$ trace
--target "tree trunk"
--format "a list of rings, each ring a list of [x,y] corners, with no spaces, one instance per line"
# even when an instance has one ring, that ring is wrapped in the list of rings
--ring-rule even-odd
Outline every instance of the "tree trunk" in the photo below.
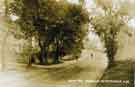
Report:
[[[41,65],[43,62],[43,56],[42,58],[43,54],[43,49],[40,38],[39,40],[39,44],[40,50],[39,56],[40,54],[39,59]]]
[[[108,68],[110,68],[114,65],[115,61],[114,63],[114,58],[116,54],[117,50],[117,44],[116,46],[117,42],[114,41],[116,40],[109,38],[108,37],[105,43],[106,51],[108,59]]]
[[[5,55],[5,51],[7,40],[7,39],[9,32],[6,32],[6,33],[3,39],[2,43],[1,47],[2,45],[1,50],[1,65],[2,71],[4,71],[6,67],[6,61],[5,57],[6,59]]]
[[[108,57],[108,68],[107,66],[108,69],[112,67],[114,64],[114,58],[112,57]]]
[[[9,16],[8,15],[8,10],[9,8],[8,4],[8,0],[4,0],[5,8],[5,17]]]
[[[60,51],[59,47],[59,43],[60,42],[56,41],[56,49],[54,62],[56,64],[60,63],[59,59],[60,53],[59,55]]]
[[[44,43],[44,53],[43,62],[46,64],[48,64],[47,56],[48,50],[48,46],[47,48],[46,43]]]
[[[40,39],[39,38],[39,42],[40,52],[40,57],[39,58],[40,64],[47,64],[48,63],[47,60],[47,46],[46,48],[45,43],[42,44]]]

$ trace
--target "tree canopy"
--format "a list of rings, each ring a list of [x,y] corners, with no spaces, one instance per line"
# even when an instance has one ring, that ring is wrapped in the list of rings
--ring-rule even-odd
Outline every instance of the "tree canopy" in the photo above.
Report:
[[[74,4],[69,3],[65,1],[58,1],[60,2],[53,0],[14,0],[10,5],[9,13],[15,15],[19,17],[19,19],[15,22],[20,26],[20,30],[23,37],[24,38],[26,39],[34,37],[37,41],[40,48],[41,55],[41,59],[46,59],[49,54],[50,51],[55,53],[55,62],[57,62],[60,56],[66,55],[69,54],[73,54],[80,53],[82,48],[83,48],[83,38],[85,37],[87,30],[87,29],[84,24],[88,24],[89,18],[87,11],[80,5]]]
[[[100,7],[103,12],[101,15],[93,16],[91,17],[92,21],[91,19],[91,23],[93,27],[93,28],[98,36],[99,36],[104,43],[104,47],[106,48],[106,53],[107,53],[109,68],[112,64],[113,66],[115,56],[117,52],[118,46],[118,37],[119,33],[123,26],[127,25],[127,20],[126,22],[125,17],[127,17],[129,21],[130,18],[132,18],[132,15],[130,15],[130,11],[122,9],[124,8],[122,7],[128,4],[126,3],[127,4],[123,3],[119,4],[119,8],[115,7],[112,0],[94,0],[96,1],[96,5],[99,7]]]

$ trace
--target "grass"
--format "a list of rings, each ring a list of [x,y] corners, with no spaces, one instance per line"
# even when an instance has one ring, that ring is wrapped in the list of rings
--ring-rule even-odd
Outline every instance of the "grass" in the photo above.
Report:
[[[135,63],[135,62],[129,61],[117,61],[113,67],[105,71],[105,72],[100,80],[104,80],[102,81],[109,80],[114,80],[112,81],[116,80],[119,81],[117,80],[125,81],[129,81],[129,83],[103,83],[99,82],[97,85],[97,87],[133,87],[134,85],[133,86],[134,81],[134,77],[133,66]]]

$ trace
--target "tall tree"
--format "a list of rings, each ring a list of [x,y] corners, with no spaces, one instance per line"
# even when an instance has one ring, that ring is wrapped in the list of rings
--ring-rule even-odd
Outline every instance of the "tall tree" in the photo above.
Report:
[[[94,29],[97,34],[101,39],[104,43],[104,47],[105,46],[108,59],[108,65],[109,63],[108,68],[110,68],[114,63],[114,59],[117,52],[118,46],[118,39],[117,37],[120,31],[122,26],[126,25],[127,22],[126,22],[124,18],[128,16],[129,16],[129,12],[121,9],[125,4],[125,3],[124,3],[120,5],[119,3],[119,7],[121,8],[114,8],[113,1],[111,0],[95,0],[97,5],[98,6],[100,7],[102,12],[104,12],[101,15],[97,14],[97,16],[93,16],[91,21],[91,23]],[[127,2],[126,4],[127,5]]]
[[[34,37],[36,38],[39,44],[41,56],[41,62],[47,61],[47,55],[49,55],[51,51],[55,53],[54,59],[54,63],[59,63],[59,60],[60,56],[69,54],[80,53],[83,46],[82,41],[86,34],[87,30],[88,29],[83,28],[82,26],[88,23],[89,19],[88,15],[86,10],[81,7],[81,5],[71,4],[65,1],[45,0],[14,0],[14,2],[10,4],[10,14],[13,14],[19,17],[19,19],[15,22],[19,24],[22,35],[23,33],[23,38],[27,38],[26,39]]]

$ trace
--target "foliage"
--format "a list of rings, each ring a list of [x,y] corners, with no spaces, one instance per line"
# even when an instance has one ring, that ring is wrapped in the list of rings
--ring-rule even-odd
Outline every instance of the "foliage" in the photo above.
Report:
[[[101,39],[104,43],[105,49],[106,47],[106,51],[108,58],[109,63],[108,61],[109,66],[107,67],[110,67],[114,62],[114,58],[117,52],[118,46],[118,39],[117,37],[120,31],[122,26],[126,25],[125,21],[124,19],[125,15],[120,14],[118,9],[116,12],[116,9],[113,9],[113,5],[112,2],[108,1],[109,2],[105,2],[106,0],[100,2],[99,0],[95,0],[99,3],[97,4],[101,6],[103,11],[104,11],[104,14],[92,17],[91,23],[94,29],[97,34]]]
[[[15,15],[19,17],[19,19],[15,22],[20,26],[21,36],[23,33],[23,38],[26,39],[28,39],[34,37],[39,44],[42,59],[46,59],[47,55],[47,53],[50,53],[49,49],[51,49],[53,48],[54,53],[55,51],[55,61],[56,63],[61,55],[61,51],[65,52],[64,53],[64,55],[77,53],[79,52],[80,53],[83,46],[82,41],[85,35],[86,35],[87,29],[83,28],[84,25],[87,24],[89,18],[87,13],[85,9],[83,9],[81,5],[71,4],[65,1],[60,1],[58,2],[54,0],[14,0],[10,5],[9,13]]]
[[[110,16],[103,16],[95,17],[91,20],[93,21],[91,22],[95,30],[95,31],[104,43],[105,45],[107,55],[109,59],[109,63],[112,63],[114,59],[114,57],[117,51],[118,46],[117,45],[118,41],[117,40],[117,36],[120,31],[120,29],[123,24],[124,23],[115,16],[108,15]]]
[[[20,54],[18,60],[17,58],[18,62],[24,63],[28,63],[28,57],[29,59],[32,55],[33,54],[39,53],[39,51],[40,51],[38,47],[32,48],[30,44],[29,43],[25,43],[23,47],[20,51],[19,54]]]

